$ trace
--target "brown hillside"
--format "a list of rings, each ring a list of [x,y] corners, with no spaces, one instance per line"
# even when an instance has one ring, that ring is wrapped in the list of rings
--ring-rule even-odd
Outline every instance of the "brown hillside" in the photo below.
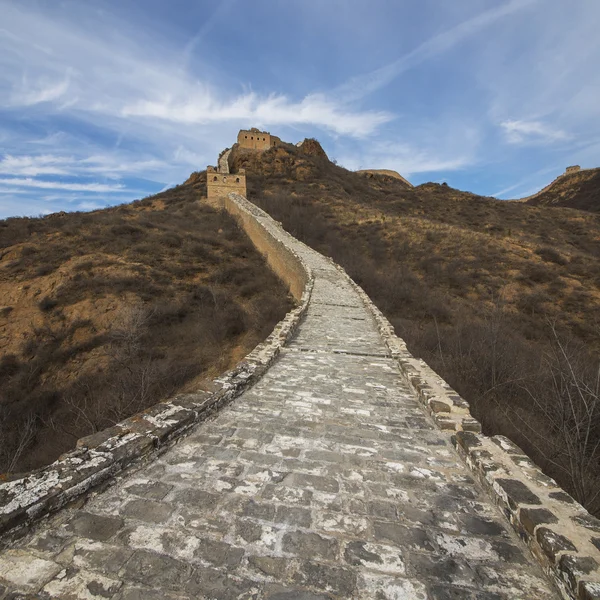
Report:
[[[600,169],[589,169],[561,176],[544,192],[528,200],[526,203],[537,206],[560,206],[595,212],[600,212]]]
[[[503,433],[516,441],[545,469],[592,510],[600,511],[600,452],[587,442],[600,439],[600,403],[593,389],[600,345],[600,215],[564,208],[539,207],[487,198],[431,183],[411,188],[389,177],[366,178],[330,163],[324,156],[304,154],[300,148],[277,148],[245,156],[234,148],[230,160],[233,168],[247,167],[249,198],[281,221],[290,232],[343,265],[392,322],[413,353],[424,358],[468,400],[487,433]],[[586,417],[590,435],[573,443],[564,437],[582,429],[572,425],[575,416],[563,413],[569,401],[563,394],[573,392],[573,381],[559,390],[557,369],[564,369],[565,355],[571,362],[571,371],[580,381],[591,382],[580,395],[598,408]],[[563,354],[556,351],[558,341],[569,350]],[[572,452],[580,452],[573,462]]]
[[[193,388],[199,381],[228,369],[270,332],[291,306],[285,289],[230,216],[199,202],[206,194],[206,173],[196,173],[183,185],[133,204],[87,213],[61,213],[38,219],[8,219],[0,222],[0,472],[26,470],[51,462],[61,453],[73,447],[78,438],[108,426],[151,405],[172,393]]]

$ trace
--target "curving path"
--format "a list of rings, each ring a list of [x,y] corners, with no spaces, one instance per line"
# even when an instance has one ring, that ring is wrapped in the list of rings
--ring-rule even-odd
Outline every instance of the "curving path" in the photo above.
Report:
[[[261,381],[155,461],[124,476],[80,506],[65,509],[40,524],[0,556],[0,599],[18,590],[32,598],[154,600],[266,598],[273,600],[376,599],[480,600],[556,598],[554,590],[497,509],[470,476],[444,433],[435,428],[407,387],[379,335],[373,319],[346,278],[330,261],[290,237],[271,222],[276,235],[286,240],[314,271],[315,284],[307,315],[296,336]]]

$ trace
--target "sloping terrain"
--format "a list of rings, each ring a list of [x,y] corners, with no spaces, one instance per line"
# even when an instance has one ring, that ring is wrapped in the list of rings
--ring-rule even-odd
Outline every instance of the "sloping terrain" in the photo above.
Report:
[[[330,163],[316,140],[308,140],[300,147],[285,146],[260,153],[239,152],[235,145],[230,158],[231,168],[247,168],[249,199],[271,213],[291,233],[342,264],[384,312],[414,354],[421,356],[467,399],[486,432],[507,434],[590,510],[599,511],[600,409],[597,374],[600,336],[600,216],[589,212],[501,201],[455,190],[445,185],[427,184],[410,189],[400,181],[384,176],[365,177]]]
[[[563,175],[545,191],[528,200],[526,203],[537,206],[558,206],[567,207],[594,212],[600,212],[600,169],[589,169],[574,173]]]
[[[201,380],[228,369],[267,335],[292,305],[285,289],[231,217],[200,202],[206,195],[206,174],[194,174],[183,186],[131,204],[89,213],[61,213],[38,219],[25,218],[0,220],[0,472],[25,470],[49,463],[83,436],[106,427],[149,406],[175,392],[190,389]]]

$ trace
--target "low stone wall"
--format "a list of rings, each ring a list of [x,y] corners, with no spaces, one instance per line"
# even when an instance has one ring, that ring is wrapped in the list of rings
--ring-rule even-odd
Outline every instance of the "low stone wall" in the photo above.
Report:
[[[276,326],[270,336],[233,368],[194,393],[180,395],[156,405],[99,433],[80,439],[77,443],[76,449],[62,456],[51,465],[8,481],[0,482],[0,535],[16,531],[45,515],[55,511],[134,464],[162,453],[195,425],[238,396],[262,376],[277,357],[281,349],[293,335],[308,307],[314,280],[309,267],[295,254],[272,237],[265,227],[254,221],[242,198],[238,196],[240,200],[230,199],[226,204],[261,250],[269,253],[269,264],[279,265],[276,271],[289,286],[298,302],[298,306],[287,314]]]
[[[273,220],[269,215],[238,194],[230,194],[226,197],[220,198],[219,202],[226,210],[236,218],[257,249],[263,254],[272,270],[285,282],[289,285],[290,291],[295,299],[299,300],[307,283],[307,272],[298,256],[293,251],[271,235],[258,219],[263,218]]]
[[[370,310],[392,357],[396,359],[401,371],[420,401],[427,409],[439,427],[449,432],[453,444],[471,471],[487,490],[517,533],[527,544],[534,556],[556,583],[564,598],[571,600],[600,600],[600,520],[592,516],[538,467],[521,449],[504,436],[489,437],[482,434],[480,423],[470,415],[468,403],[422,360],[413,358],[408,351],[405,342],[396,336],[392,325],[359,286],[349,278],[364,303]]]

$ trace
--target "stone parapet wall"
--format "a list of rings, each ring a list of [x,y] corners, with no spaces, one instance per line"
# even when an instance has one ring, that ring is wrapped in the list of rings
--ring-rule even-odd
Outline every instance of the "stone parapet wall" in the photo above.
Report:
[[[267,370],[293,335],[308,308],[314,280],[311,270],[295,253],[273,237],[265,226],[259,223],[247,208],[250,204],[239,196],[229,199],[225,206],[239,221],[261,252],[268,254],[268,261],[289,287],[299,304],[276,325],[271,335],[233,368],[193,393],[183,394],[162,402],[105,430],[79,440],[75,450],[65,454],[51,465],[0,483],[0,536],[8,534],[13,535],[36,520],[57,510],[114,477],[121,471],[165,452],[170,445],[177,442],[193,427],[239,395],[258,380]]]
[[[396,336],[392,325],[361,288],[346,275],[375,319],[378,329],[392,357],[396,359],[403,375],[439,427],[449,432],[452,442],[470,470],[488,492],[519,536],[528,546],[535,558],[553,579],[565,600],[600,600],[600,520],[594,517],[550,478],[517,446],[506,437],[498,435],[490,437],[482,434],[480,423],[471,416],[468,403],[422,360],[412,357],[404,341]]]
[[[257,249],[265,256],[270,268],[288,285],[292,295],[299,300],[307,283],[307,272],[297,254],[283,243],[272,236],[264,225],[262,221],[273,222],[272,218],[266,213],[238,194],[230,194],[219,199],[220,205],[236,218]]]

